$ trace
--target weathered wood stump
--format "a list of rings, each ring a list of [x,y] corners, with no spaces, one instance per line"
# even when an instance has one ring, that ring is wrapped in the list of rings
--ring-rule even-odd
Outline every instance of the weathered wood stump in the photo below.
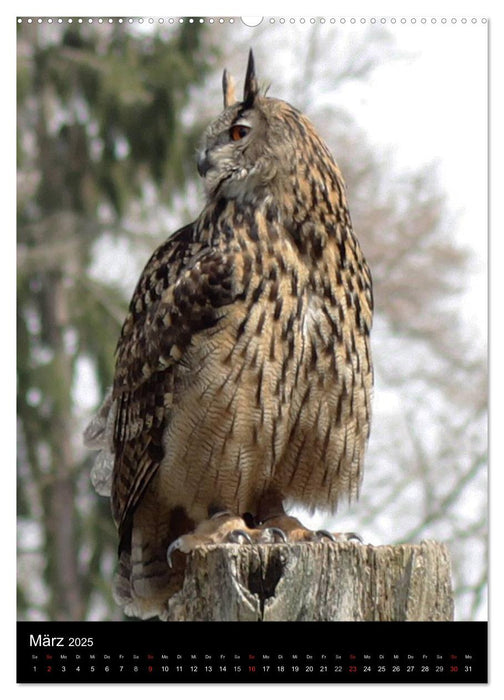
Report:
[[[449,556],[445,545],[432,541],[425,541],[417,545],[372,546],[353,542],[337,543],[326,541],[320,543],[276,544],[248,546],[233,544],[204,546],[189,554],[183,589],[170,599],[166,620],[172,621],[448,621],[453,619],[453,599]]]

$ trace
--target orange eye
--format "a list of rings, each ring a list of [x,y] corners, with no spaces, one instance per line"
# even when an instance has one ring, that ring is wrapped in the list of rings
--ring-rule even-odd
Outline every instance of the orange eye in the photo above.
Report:
[[[250,132],[250,127],[246,126],[242,124],[235,124],[230,128],[229,133],[230,137],[232,141],[237,141],[242,139]]]

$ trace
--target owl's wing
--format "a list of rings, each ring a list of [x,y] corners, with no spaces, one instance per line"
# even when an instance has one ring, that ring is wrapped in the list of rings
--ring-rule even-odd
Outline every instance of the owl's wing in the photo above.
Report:
[[[163,457],[163,433],[170,412],[176,364],[182,360],[186,349],[196,334],[215,325],[225,312],[222,307],[232,302],[239,292],[233,276],[233,260],[216,249],[196,239],[194,225],[189,225],[180,230],[155,252],[145,267],[134,293],[118,344],[113,395],[116,410],[113,442],[115,456],[112,483],[112,509],[119,531],[120,540],[128,532],[134,510],[146,487],[156,472]]]

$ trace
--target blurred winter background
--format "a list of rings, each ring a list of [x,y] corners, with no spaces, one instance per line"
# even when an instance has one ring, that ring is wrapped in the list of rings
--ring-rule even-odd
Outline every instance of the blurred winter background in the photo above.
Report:
[[[239,20],[131,21],[20,22],[18,33],[18,620],[122,619],[110,595],[116,556],[116,539],[108,501],[93,492],[89,478],[93,457],[82,446],[81,433],[112,379],[114,348],[134,285],[151,251],[173,231],[199,214],[204,197],[195,170],[195,150],[204,127],[221,110],[221,73],[226,66],[242,84],[249,47],[254,49],[258,77],[273,96],[287,100],[305,112],[330,145],[346,179],[354,227],[374,274],[376,312],[372,338],[376,372],[373,425],[361,498],[332,517],[319,513],[305,520],[314,526],[357,531],[372,545],[440,539],[452,552],[457,620],[487,620],[487,27],[485,21],[379,21],[274,18],[251,28]]]

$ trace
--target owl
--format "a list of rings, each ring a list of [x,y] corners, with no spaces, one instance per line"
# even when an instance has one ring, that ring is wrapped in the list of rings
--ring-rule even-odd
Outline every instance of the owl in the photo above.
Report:
[[[235,99],[233,79],[223,72],[224,110],[206,130],[196,165],[203,180],[207,200],[198,218],[169,237],[151,256],[135,289],[118,343],[113,387],[84,437],[89,445],[101,450],[92,476],[99,491],[110,495],[119,541],[119,565],[114,587],[115,598],[129,616],[163,618],[170,597],[182,586],[186,554],[200,544],[233,542],[248,546],[257,542],[308,541],[332,534],[310,531],[284,510],[292,505],[334,511],[340,499],[358,496],[370,423],[373,368],[370,347],[373,300],[371,274],[352,228],[344,182],[335,160],[310,121],[292,105],[260,93],[250,52],[242,101]]]

